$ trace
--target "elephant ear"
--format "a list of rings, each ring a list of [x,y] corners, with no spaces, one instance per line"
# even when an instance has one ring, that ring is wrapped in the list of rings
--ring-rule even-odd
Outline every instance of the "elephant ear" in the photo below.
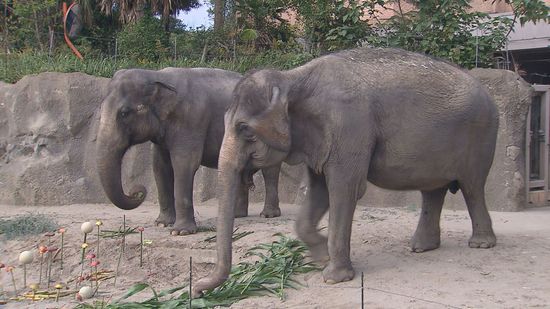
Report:
[[[251,120],[249,124],[254,134],[267,145],[277,150],[284,152],[288,152],[290,149],[290,123],[288,115],[288,103],[287,92],[275,86],[272,91],[270,103],[267,109],[257,117]]]
[[[161,81],[155,81],[151,83],[154,87],[153,93],[151,101],[151,105],[153,109],[161,120],[167,119],[174,109],[177,103],[177,92],[176,88],[172,85]]]

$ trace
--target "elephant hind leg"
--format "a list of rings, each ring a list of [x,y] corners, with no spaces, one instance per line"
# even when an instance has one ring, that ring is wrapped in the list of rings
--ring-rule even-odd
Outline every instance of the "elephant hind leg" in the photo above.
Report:
[[[440,246],[440,217],[447,190],[447,187],[445,187],[430,191],[422,191],[422,208],[417,228],[411,241],[411,250],[414,252],[422,252],[435,249]]]
[[[486,205],[484,188],[485,183],[473,182],[475,183],[465,182],[460,182],[460,187],[464,197],[472,223],[472,228],[473,232],[469,242],[469,247],[474,248],[490,248],[496,246],[496,237],[492,228],[492,222]]]

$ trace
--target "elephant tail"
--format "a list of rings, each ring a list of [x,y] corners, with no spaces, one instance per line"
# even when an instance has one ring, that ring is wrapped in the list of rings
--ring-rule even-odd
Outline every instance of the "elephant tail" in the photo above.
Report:
[[[459,182],[455,180],[450,183],[449,182],[448,188],[451,193],[456,194],[456,193],[459,189],[460,188],[458,183]]]

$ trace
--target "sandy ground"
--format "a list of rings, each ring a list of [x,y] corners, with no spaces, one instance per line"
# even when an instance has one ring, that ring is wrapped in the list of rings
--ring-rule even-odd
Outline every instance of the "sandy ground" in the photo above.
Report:
[[[419,254],[409,252],[408,242],[416,226],[419,210],[358,207],[354,219],[352,242],[352,258],[357,274],[364,272],[365,294],[365,308],[550,308],[550,208],[533,209],[519,213],[491,213],[499,244],[494,249],[471,249],[466,245],[471,232],[470,221],[466,211],[443,210],[442,219],[442,243],[439,249]],[[194,278],[206,276],[215,260],[215,244],[203,241],[214,232],[204,232],[189,236],[170,236],[168,229],[152,226],[157,214],[157,206],[149,204],[132,211],[124,212],[110,205],[76,205],[60,207],[26,207],[0,206],[0,216],[4,218],[27,212],[36,212],[53,217],[62,226],[67,228],[65,270],[60,272],[58,262],[54,263],[51,279],[57,282],[64,282],[80,273],[79,259],[81,239],[80,226],[82,221],[101,219],[105,229],[117,229],[122,223],[122,215],[126,215],[128,226],[145,226],[144,238],[153,242],[145,248],[145,267],[139,268],[139,234],[129,236],[117,285],[113,287],[112,280],[102,284],[98,298],[115,299],[136,282],[147,281],[158,290],[187,283],[189,274],[189,256],[193,257]],[[274,297],[250,298],[235,304],[231,308],[361,308],[360,274],[352,281],[331,286],[323,283],[320,271],[297,277],[305,286],[297,290],[287,290],[284,301]],[[253,204],[250,217],[236,220],[238,230],[255,232],[234,243],[234,263],[238,262],[245,251],[255,245],[275,239],[272,235],[277,232],[292,235],[297,205],[282,205],[283,216],[275,219],[259,218],[262,204]],[[35,248],[40,244],[49,244],[45,236],[35,236],[10,241],[0,240],[0,262],[16,266],[19,252]],[[115,270],[118,255],[119,241],[102,239],[100,253],[101,267]],[[70,308],[78,303],[68,296],[57,303],[51,301],[10,303],[0,308]],[[216,201],[212,200],[196,206],[198,219],[201,226],[215,225]],[[29,282],[37,282],[39,264],[37,260],[29,267]],[[7,294],[12,294],[11,279],[2,271],[1,281]],[[88,239],[92,248],[96,246],[96,238],[94,234]],[[21,272],[18,268],[15,279],[22,285]],[[143,292],[142,298],[151,296],[149,292]],[[59,244],[55,236],[52,243]],[[321,224],[326,227],[326,218]]]

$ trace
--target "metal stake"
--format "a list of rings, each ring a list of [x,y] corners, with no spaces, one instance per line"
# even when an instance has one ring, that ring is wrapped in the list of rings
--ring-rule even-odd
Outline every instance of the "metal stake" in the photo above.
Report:
[[[189,269],[189,308],[191,309],[192,307],[192,256],[190,256]]]
[[[8,52],[9,48],[8,41],[8,33],[7,14],[7,10],[8,12],[7,5],[7,0],[4,0],[4,35],[5,55],[5,80],[7,83],[8,71]]]
[[[361,272],[361,308],[364,309],[364,274],[365,273]]]

